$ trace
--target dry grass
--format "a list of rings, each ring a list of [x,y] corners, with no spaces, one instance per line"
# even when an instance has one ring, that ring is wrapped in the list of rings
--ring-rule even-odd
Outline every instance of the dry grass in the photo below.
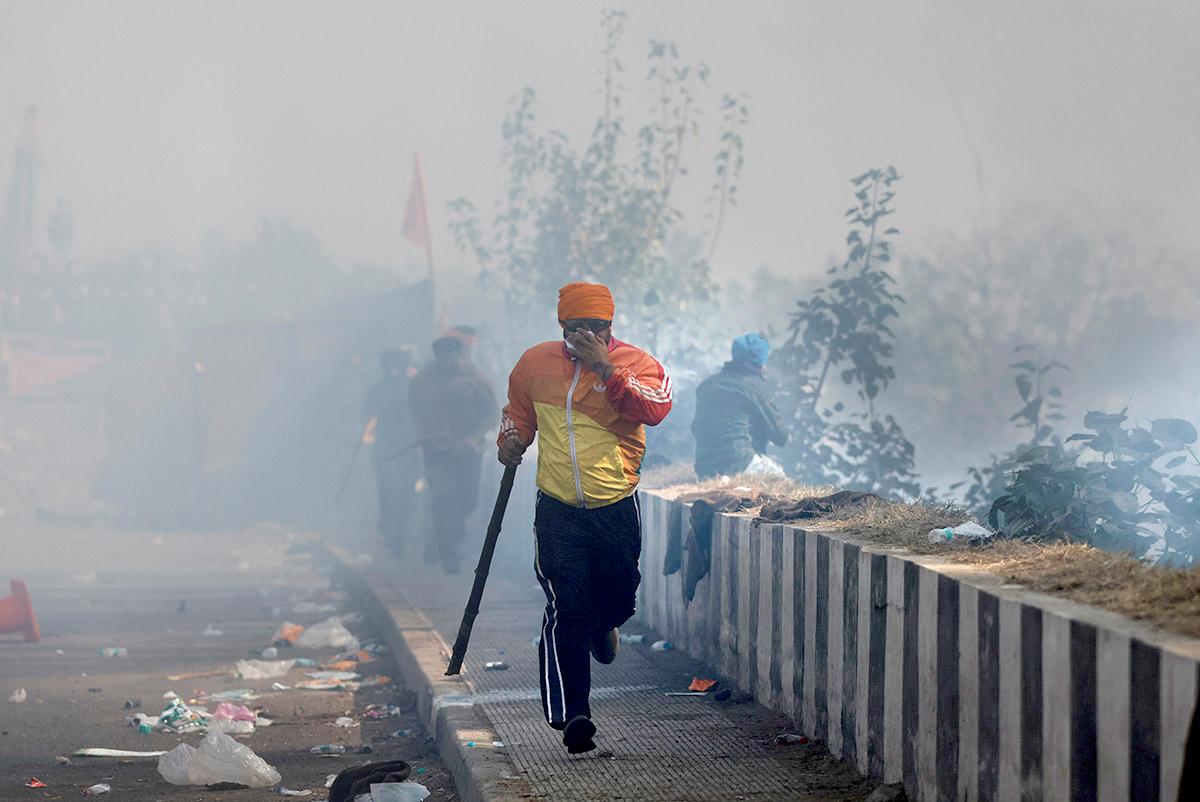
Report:
[[[747,474],[698,480],[690,465],[672,465],[643,472],[641,487],[654,490],[665,497],[675,499],[684,496],[694,497],[708,493],[722,493],[741,492],[761,496],[764,500],[797,499],[831,494],[839,489],[832,485],[822,486],[803,485],[786,478],[773,478]]]
[[[935,554],[951,561],[973,565],[1012,584],[1114,612],[1185,636],[1200,637],[1200,567],[1185,569],[1149,565],[1129,555],[1076,544],[1044,544],[1031,541],[998,539],[981,545],[946,542],[930,543],[927,536],[930,529],[956,525],[969,518],[965,511],[952,505],[936,506],[897,503],[880,500],[845,508],[809,522],[829,523],[853,537],[907,549],[914,554]],[[837,489],[830,487],[806,487],[786,481],[743,476],[697,483],[693,474],[688,482],[659,490],[670,498],[744,490],[786,499],[825,496]]]

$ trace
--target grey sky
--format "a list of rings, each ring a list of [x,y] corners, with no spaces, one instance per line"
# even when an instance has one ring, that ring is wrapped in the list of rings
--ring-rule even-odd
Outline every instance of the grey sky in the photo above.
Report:
[[[512,94],[528,83],[542,95],[542,119],[579,138],[588,132],[598,109],[599,2],[541,2],[49,2],[6,0],[0,5],[0,178],[5,176],[25,103],[40,106],[46,170],[41,207],[67,197],[76,211],[77,251],[87,258],[153,243],[186,252],[213,226],[235,236],[250,232],[264,213],[308,223],[338,260],[420,261],[399,232],[413,151],[422,153],[434,215],[436,251],[451,259],[443,204],[459,194],[488,203],[500,189],[499,124]],[[933,231],[974,225],[979,216],[972,160],[949,98],[953,91],[984,167],[988,215],[1017,198],[1071,206],[1084,196],[1104,215],[1148,206],[1164,210],[1162,234],[1172,246],[1198,247],[1200,202],[1200,5],[1190,2],[1004,2],[985,7],[959,2],[691,2],[630,3],[624,54],[630,88],[638,86],[647,39],[671,38],[687,57],[706,61],[714,74],[714,92],[745,90],[752,106],[741,198],[716,257],[719,275],[761,265],[812,273],[841,248],[848,177],[866,166],[894,162],[905,176],[898,201],[907,240],[916,246]],[[693,150],[689,194],[699,197],[709,184],[707,156]],[[649,106],[649,98],[630,97],[630,115]]]

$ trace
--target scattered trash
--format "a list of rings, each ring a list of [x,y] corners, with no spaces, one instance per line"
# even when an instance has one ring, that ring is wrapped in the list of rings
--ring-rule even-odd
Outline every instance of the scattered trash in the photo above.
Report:
[[[99,687],[90,687],[87,689],[89,693],[100,693],[104,690],[103,689]]]
[[[105,783],[98,783],[89,787],[83,791],[83,795],[95,796],[102,795],[111,792],[111,786]]]
[[[282,691],[289,690],[293,687],[276,682],[272,684],[272,690]]]
[[[674,646],[669,641],[663,640],[655,641],[651,646],[652,650],[661,652],[673,650]]]
[[[358,685],[358,687],[371,687],[384,686],[389,684],[392,682],[391,678],[385,675],[375,675],[362,680]]]
[[[173,691],[168,691],[163,694],[162,699],[172,699],[179,698],[178,694]]]
[[[342,744],[321,744],[310,749],[310,753],[318,755],[342,755],[346,753],[346,746]]]
[[[235,669],[235,673],[238,678],[248,680],[271,679],[281,677],[288,673],[295,665],[295,660],[238,660]]]
[[[326,779],[325,786],[327,788],[331,788],[334,782],[338,775],[336,774],[329,774]]]
[[[775,743],[783,745],[800,745],[807,744],[809,740],[807,737],[793,733],[783,733],[775,737]]]
[[[10,694],[8,701],[14,703],[24,703],[27,699],[27,691],[23,688],[18,688]]]
[[[168,675],[167,680],[173,682],[188,679],[205,678],[221,676],[225,676],[229,673],[228,669],[215,670],[192,672],[174,675]]]
[[[278,657],[278,647],[272,646],[262,650],[261,657],[265,659],[274,659]]]
[[[201,635],[209,637],[221,636],[224,634],[222,630],[215,627],[210,623],[201,633]]]
[[[370,754],[374,751],[372,747],[368,745],[363,745],[354,751],[358,754]]]
[[[624,644],[636,645],[640,645],[644,643],[645,638],[645,634],[620,634],[619,637],[620,642]]]
[[[295,658],[295,666],[303,668],[314,667],[318,667],[318,661],[308,658]]]
[[[351,681],[359,679],[360,675],[354,672],[340,671],[318,671],[314,672],[306,672],[306,676],[318,680],[345,681]]]
[[[310,790],[292,790],[281,785],[271,789],[277,794],[292,797],[304,797],[311,796],[313,792]]]
[[[994,535],[992,531],[972,521],[967,521],[957,526],[929,530],[928,541],[932,543],[942,543],[952,541],[979,541],[991,539]]]
[[[210,732],[201,742],[198,749],[183,743],[160,757],[158,771],[163,778],[173,785],[211,785],[219,783],[236,783],[254,788],[274,787],[280,783],[281,775],[247,746],[220,732]]]
[[[126,750],[103,748],[82,748],[72,753],[72,757],[100,757],[123,758],[159,757],[167,753],[163,751],[142,751]]]
[[[681,692],[667,692],[663,695],[670,697],[698,697],[707,696],[707,692],[686,691]]]
[[[179,698],[174,698],[169,701],[158,718],[158,729],[168,732],[181,733],[191,732],[206,728],[207,714],[191,708]]]
[[[537,647],[541,647],[541,636],[533,638],[531,642],[533,646]]]
[[[365,718],[372,720],[399,717],[401,714],[401,710],[397,705],[377,703],[366,706],[363,713]]]
[[[347,682],[327,680],[315,680],[311,679],[298,682],[292,687],[298,689],[320,691],[329,691],[352,690],[358,686],[352,682]]]
[[[126,647],[104,647],[100,649],[100,655],[107,657],[114,657],[119,656],[123,657],[128,655],[128,651]]]
[[[139,699],[127,699],[124,704],[124,709],[128,710],[133,709],[139,708],[143,705],[143,700]]]
[[[55,761],[56,765],[71,765],[71,762],[69,758],[65,756],[56,756]]]
[[[358,639],[345,627],[340,619],[336,616],[327,619],[303,631],[295,641],[296,645],[302,648],[338,648],[350,651],[356,651],[361,647]]]
[[[400,729],[402,730],[397,730],[391,733],[391,737],[406,737],[410,735],[412,731],[404,729]]]
[[[349,728],[358,726],[358,723],[352,718],[343,716],[337,718],[334,723],[334,726]]]
[[[504,671],[509,669],[509,665],[503,661],[490,661],[485,663],[484,668],[485,671]]]
[[[689,686],[689,691],[694,691],[707,692],[709,691],[718,684],[718,680],[694,677]]]
[[[31,778],[29,782],[25,783],[25,787],[32,788],[44,788],[48,787],[45,783],[34,777],[35,778]]]
[[[375,783],[370,784],[370,802],[421,802],[429,797],[431,792],[422,784],[410,781],[403,782]]]

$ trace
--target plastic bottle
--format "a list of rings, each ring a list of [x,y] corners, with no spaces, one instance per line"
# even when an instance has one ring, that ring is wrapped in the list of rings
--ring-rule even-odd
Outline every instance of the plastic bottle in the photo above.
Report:
[[[311,754],[326,755],[340,755],[345,754],[347,750],[345,745],[339,744],[321,744],[310,749]]]
[[[953,541],[980,541],[992,538],[994,533],[973,521],[968,521],[957,526],[933,529],[928,532],[928,539],[930,543],[941,543]]]
[[[121,656],[123,657],[129,655],[126,647],[105,647],[100,650],[100,655],[108,657]]]
[[[652,644],[651,648],[655,651],[668,651],[674,649],[673,644],[665,640],[661,640]]]
[[[621,633],[619,637],[620,642],[624,644],[639,645],[643,643],[645,636],[642,634],[627,634]]]

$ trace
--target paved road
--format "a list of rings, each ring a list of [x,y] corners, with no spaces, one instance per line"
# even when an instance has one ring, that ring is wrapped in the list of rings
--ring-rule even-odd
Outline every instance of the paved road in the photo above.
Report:
[[[309,800],[324,800],[326,776],[354,763],[397,758],[408,760],[422,773],[414,777],[433,790],[432,800],[458,799],[445,768],[433,753],[412,707],[411,694],[394,686],[348,692],[270,691],[271,681],[238,681],[232,674],[169,682],[168,675],[229,669],[238,658],[258,657],[283,617],[308,625],[324,617],[321,613],[294,614],[294,605],[308,596],[320,603],[327,583],[317,572],[304,541],[277,529],[221,534],[176,534],[130,533],[6,522],[0,532],[0,595],[6,594],[9,577],[26,579],[43,631],[42,643],[28,645],[14,635],[0,635],[0,800],[78,800],[80,789],[103,781],[112,786],[112,802],[152,800],[283,800],[269,789],[222,792],[168,785],[157,775],[155,760],[72,759],[71,765],[57,765],[55,758],[89,746],[141,750],[171,750],[181,739],[196,745],[199,735],[140,734],[125,725],[125,700],[143,699],[142,710],[157,713],[168,690],[187,698],[242,687],[260,690],[274,724],[242,740],[281,772],[285,787],[314,791]],[[316,759],[308,748],[323,742],[343,743],[351,749],[370,744],[374,754]],[[365,705],[395,702],[407,711],[399,720],[371,721],[360,716]],[[387,658],[364,668],[364,673],[397,674]],[[126,646],[128,657],[102,657],[101,647]],[[336,649],[288,653],[326,661]],[[342,714],[356,718],[360,725],[342,729],[331,723]],[[22,705],[8,701],[11,692],[22,687],[29,698]],[[33,776],[48,784],[43,790],[24,787]],[[289,684],[303,677],[298,669],[281,681]],[[408,736],[385,737],[396,730],[409,730]]]

